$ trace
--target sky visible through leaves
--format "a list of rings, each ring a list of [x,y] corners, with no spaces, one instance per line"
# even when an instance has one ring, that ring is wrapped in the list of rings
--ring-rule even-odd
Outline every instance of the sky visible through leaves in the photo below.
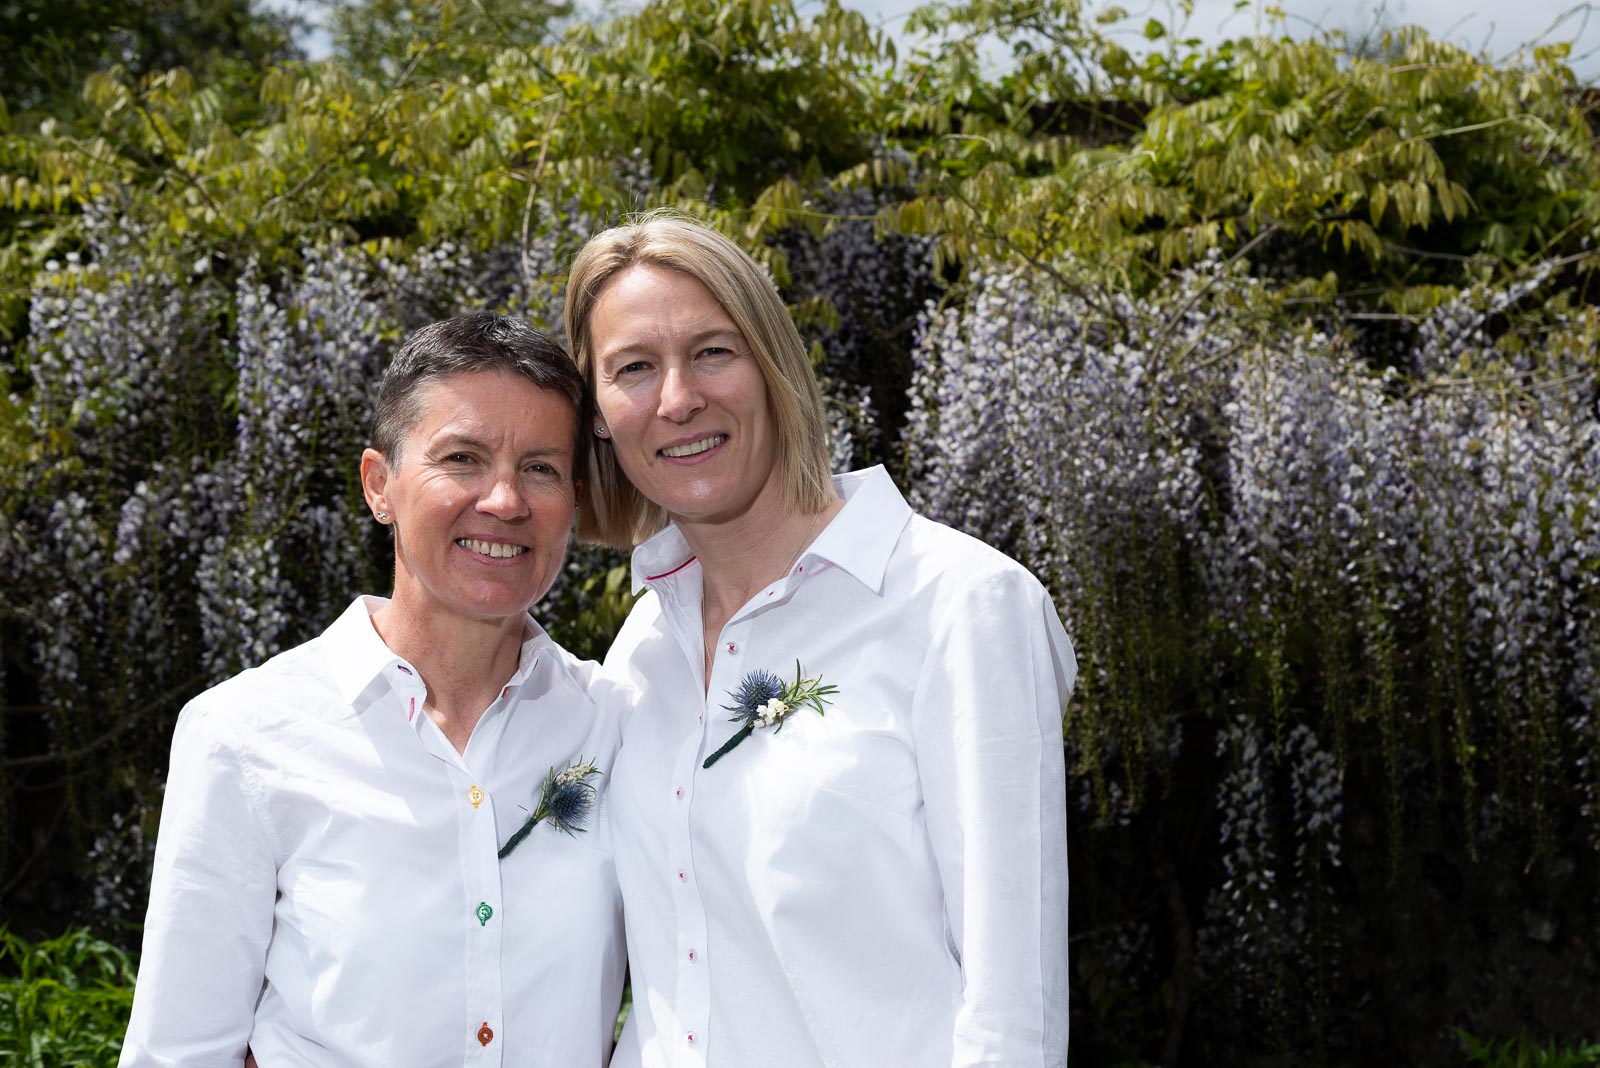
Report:
[[[1278,0],[1270,5],[1259,0],[1239,5],[1233,0],[1194,0],[1193,14],[1186,20],[1177,5],[1166,0],[1126,0],[1121,6],[1129,13],[1123,44],[1135,52],[1146,45],[1138,31],[1150,18],[1207,42],[1249,35],[1272,25],[1266,10],[1280,8],[1289,34],[1306,37],[1320,30],[1343,30],[1353,41],[1386,27],[1416,24],[1432,36],[1501,58],[1530,43],[1572,42],[1571,67],[1584,82],[1600,82],[1600,5],[1562,0],[1398,0],[1357,4],[1320,0]],[[846,0],[846,6],[859,10],[894,34],[904,47],[915,43],[902,32],[907,17],[918,4],[916,0]],[[314,25],[323,7],[317,0],[260,0],[263,7],[296,13]],[[312,59],[324,57],[332,46],[327,33],[314,27],[301,43]],[[579,2],[579,10],[600,7],[617,13],[640,5],[624,2],[601,5]],[[1104,4],[1088,3],[1090,9],[1104,8]]]

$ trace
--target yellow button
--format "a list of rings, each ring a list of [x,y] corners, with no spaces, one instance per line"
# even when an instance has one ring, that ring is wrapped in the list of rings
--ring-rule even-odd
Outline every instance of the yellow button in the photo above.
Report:
[[[475,784],[468,790],[468,799],[476,811],[486,796],[479,786]]]

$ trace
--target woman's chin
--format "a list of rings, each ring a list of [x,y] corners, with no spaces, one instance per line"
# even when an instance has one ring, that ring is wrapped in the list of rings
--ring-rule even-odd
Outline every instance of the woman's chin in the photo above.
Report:
[[[454,590],[445,595],[426,597],[415,607],[424,614],[437,617],[450,617],[478,622],[493,623],[521,617],[547,592],[553,581],[552,576],[540,582],[524,581],[513,583],[480,583],[468,588]]]
[[[760,512],[766,507],[777,507],[777,494],[762,494],[762,485],[736,484],[745,480],[684,477],[669,485],[659,479],[649,491],[641,490],[651,502],[663,508],[675,524],[714,525],[738,520]]]

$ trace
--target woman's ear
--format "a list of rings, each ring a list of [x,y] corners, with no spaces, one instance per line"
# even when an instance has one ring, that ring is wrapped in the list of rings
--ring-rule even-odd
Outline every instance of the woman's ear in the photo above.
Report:
[[[379,451],[369,447],[363,451],[360,463],[360,474],[365,500],[379,522],[386,523],[390,521],[392,512],[386,497],[387,480],[390,473],[386,457]]]

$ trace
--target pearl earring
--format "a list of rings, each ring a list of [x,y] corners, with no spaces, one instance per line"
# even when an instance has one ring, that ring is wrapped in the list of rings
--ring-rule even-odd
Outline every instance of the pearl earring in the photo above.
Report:
[[[379,522],[387,522],[389,518],[389,514],[385,511],[378,511],[375,516]]]

